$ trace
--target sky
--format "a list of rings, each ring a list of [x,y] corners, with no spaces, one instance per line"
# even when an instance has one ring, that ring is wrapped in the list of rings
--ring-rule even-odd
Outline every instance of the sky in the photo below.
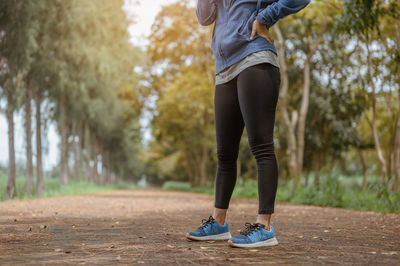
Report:
[[[131,36],[132,45],[144,47],[148,44],[147,37],[149,35],[154,18],[163,6],[178,1],[176,0],[126,0],[123,8],[129,17],[133,15],[135,19],[135,23],[130,25],[128,30]],[[60,141],[55,124],[53,123],[48,125],[48,129],[44,132],[42,140],[45,147],[43,154],[43,166],[45,170],[48,170],[58,163],[59,159],[59,154],[58,149]],[[25,161],[25,135],[23,126],[24,120],[23,116],[24,114],[22,110],[14,114],[15,132],[15,141],[16,161]],[[6,101],[0,101],[0,165],[8,165],[8,128],[5,113]],[[144,114],[140,121],[143,128],[142,133],[144,139],[148,141],[151,137],[151,132],[147,127],[151,118],[151,114]],[[32,140],[35,140],[35,135],[33,135]]]

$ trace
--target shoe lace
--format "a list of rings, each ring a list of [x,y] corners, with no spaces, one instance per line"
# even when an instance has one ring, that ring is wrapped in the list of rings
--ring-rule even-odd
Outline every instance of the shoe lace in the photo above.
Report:
[[[240,231],[240,235],[241,234],[246,236],[259,229],[260,228],[264,228],[266,227],[262,224],[258,223],[250,224],[252,223],[245,223],[245,227],[244,229]]]
[[[202,223],[200,227],[198,228],[203,228],[209,224],[211,224],[216,220],[211,216],[210,215],[208,219],[202,219]]]

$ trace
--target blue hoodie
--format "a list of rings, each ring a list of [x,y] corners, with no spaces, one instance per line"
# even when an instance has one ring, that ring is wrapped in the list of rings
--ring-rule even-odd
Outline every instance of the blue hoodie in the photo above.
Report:
[[[215,59],[215,74],[217,74],[226,68],[234,64],[252,53],[263,50],[271,50],[276,54],[278,53],[273,43],[272,45],[258,34],[250,41],[252,26],[255,19],[266,25],[268,29],[280,19],[290,14],[295,13],[302,9],[309,4],[310,0],[198,0],[196,13],[199,23],[204,26],[210,25],[215,21],[212,37],[212,44],[211,44]]]

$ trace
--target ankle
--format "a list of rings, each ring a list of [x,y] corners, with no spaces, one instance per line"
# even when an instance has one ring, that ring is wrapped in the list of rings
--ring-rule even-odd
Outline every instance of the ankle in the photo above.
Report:
[[[216,220],[219,225],[224,226],[225,224],[227,209],[221,209],[215,208],[214,211],[213,215],[212,215],[215,220]]]
[[[214,218],[220,226],[224,226],[225,224],[225,219],[220,219]]]
[[[259,223],[265,225],[265,230],[270,231],[271,231],[271,215],[269,214],[259,214],[256,220],[256,223]]]

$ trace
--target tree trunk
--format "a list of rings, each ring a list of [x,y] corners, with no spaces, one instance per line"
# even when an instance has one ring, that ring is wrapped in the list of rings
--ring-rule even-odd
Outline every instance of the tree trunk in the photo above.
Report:
[[[102,163],[101,172],[101,184],[103,184],[103,186],[106,182],[106,153],[103,142],[101,145],[101,165]]]
[[[358,151],[362,165],[363,171],[363,175],[362,190],[365,191],[367,187],[367,168],[366,157],[365,150],[362,150],[358,149]]]
[[[372,127],[373,134],[376,150],[380,164],[381,164],[381,173],[382,175],[381,184],[385,186],[386,180],[387,171],[386,166],[386,162],[382,151],[377,129],[375,121],[376,119],[376,98],[375,83],[373,82],[372,67],[372,63],[371,56],[369,48],[369,44],[367,42],[367,53],[368,69],[368,73],[372,90],[372,95],[371,93],[372,101],[372,117],[370,123],[371,129]]]
[[[278,25],[274,25],[274,30],[277,36],[278,41],[279,61],[281,77],[282,82],[278,102],[280,111],[281,111],[286,129],[285,131],[286,133],[287,145],[286,154],[288,158],[288,168],[290,177],[295,177],[297,170],[296,150],[297,148],[295,132],[295,127],[297,123],[298,115],[296,110],[293,111],[290,119],[287,104],[287,94],[289,86],[289,81],[288,70],[285,59],[285,53],[284,40],[281,32]]]
[[[92,144],[93,150],[93,159],[94,163],[93,170],[93,174],[94,182],[97,183],[99,182],[98,165],[98,142],[96,136],[93,136],[93,146]]]
[[[36,159],[36,179],[37,177],[36,187],[37,195],[40,196],[43,194],[44,190],[43,170],[42,165],[42,154],[41,133],[41,93],[40,89],[37,88],[35,96],[36,108],[36,143],[37,149],[36,154],[37,152]]]
[[[315,153],[315,157],[316,167],[314,177],[314,187],[318,189],[320,185],[320,176],[321,162],[320,153],[319,151]]]
[[[207,186],[207,182],[208,180],[207,175],[207,171],[208,151],[208,121],[209,121],[207,112],[204,112],[203,116],[204,118],[204,124],[203,128],[204,128],[202,139],[202,149],[199,167],[199,172],[201,180],[200,184],[201,188]]]
[[[76,145],[77,145],[77,153],[78,161],[74,163],[78,164],[77,165],[78,178],[81,179],[82,177],[82,162],[83,158],[82,151],[83,147],[82,146],[82,127],[80,122],[79,125],[77,128],[77,135],[78,137]]]
[[[26,117],[25,121],[26,141],[26,177],[25,194],[29,194],[32,192],[33,186],[33,174],[32,151],[32,140],[31,117],[31,111],[32,89],[32,81],[29,79],[26,86],[25,91],[25,113]]]
[[[393,113],[391,109],[391,89],[385,96],[384,94],[385,103],[385,107],[389,121],[388,126],[390,129],[390,137],[389,150],[387,158],[387,182],[389,183],[392,177],[394,170],[393,171],[394,166],[393,162],[394,156],[394,144],[396,132],[396,117],[393,117]]]
[[[61,185],[67,185],[69,177],[68,176],[68,140],[67,117],[66,102],[66,98],[65,94],[61,94],[60,101],[60,112],[61,144],[61,162],[60,166],[61,176]]]
[[[87,121],[85,121],[85,130],[84,128],[85,139],[84,143],[85,147],[85,153],[86,169],[85,178],[86,182],[92,182],[93,180],[92,172],[91,167],[91,151],[92,151],[90,135],[89,125]]]
[[[80,143],[78,131],[78,126],[79,128],[78,122],[74,121],[72,126],[73,146],[74,166],[74,175],[73,179],[77,180],[78,179],[80,178],[80,166],[81,162],[80,153]]]
[[[112,180],[111,179],[110,163],[110,159],[109,152],[107,149],[105,152],[105,161],[106,173],[106,177],[105,179],[107,184],[110,184]]]
[[[313,44],[308,53],[304,63],[303,78],[303,83],[302,98],[300,110],[299,115],[299,121],[297,129],[297,162],[296,183],[296,187],[299,187],[303,167],[304,153],[304,140],[306,121],[309,106],[310,84],[311,72],[310,68],[311,60],[322,40],[323,36],[326,32],[328,20],[326,20],[322,26],[317,39]]]
[[[279,106],[283,116],[284,122],[286,127],[287,149],[286,153],[289,157],[288,164],[290,176],[295,177],[295,188],[299,187],[301,182],[301,175],[303,166],[304,148],[304,139],[306,120],[309,105],[310,83],[310,64],[312,56],[314,55],[319,45],[322,41],[322,37],[326,31],[328,21],[326,21],[322,27],[317,39],[310,48],[304,63],[302,94],[302,100],[299,113],[296,109],[292,112],[291,119],[289,117],[287,105],[286,101],[288,88],[289,88],[289,81],[288,72],[285,60],[285,55],[284,40],[281,31],[277,25],[273,26],[276,33],[279,45],[278,50],[280,55],[279,57],[282,85],[279,100]],[[297,132],[297,140],[296,137],[296,125],[298,121]]]
[[[189,181],[192,187],[196,187],[198,184],[198,180],[196,168],[196,163],[194,155],[191,153],[194,151],[187,151],[186,154],[187,170],[189,174]]]
[[[7,107],[6,114],[7,112],[8,131],[8,135],[9,157],[8,175],[7,186],[7,191],[6,198],[9,199],[14,198],[17,196],[16,185],[16,180],[15,182],[16,174],[15,157],[14,128],[13,113],[14,111],[13,100],[11,96],[12,95],[8,95],[7,103]]]
[[[304,142],[305,142],[304,138],[305,132],[306,118],[308,110],[309,103],[310,85],[310,65],[311,55],[307,57],[304,63],[304,73],[303,71],[304,79],[303,84],[302,99],[301,106],[299,114],[299,121],[297,131],[297,161],[296,184],[296,188],[298,188],[300,184],[303,165],[304,149]]]
[[[394,166],[394,170],[395,178],[393,186],[393,190],[395,191],[399,191],[400,187],[399,188],[400,168],[400,91],[398,92],[398,96],[399,106],[397,116],[396,127],[394,145],[393,151],[394,149],[394,158],[393,162]]]

